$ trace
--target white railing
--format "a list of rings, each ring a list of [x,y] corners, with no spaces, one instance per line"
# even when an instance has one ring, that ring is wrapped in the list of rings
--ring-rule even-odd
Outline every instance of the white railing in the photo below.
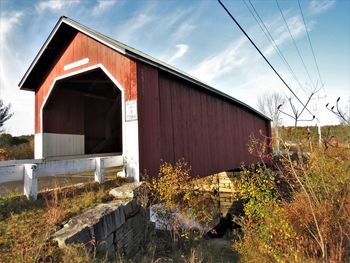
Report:
[[[52,176],[90,171],[95,171],[94,177],[96,182],[102,183],[104,180],[104,168],[122,166],[123,164],[123,155],[118,156],[89,157],[76,159],[64,159],[50,160],[40,159],[24,160],[0,162],[0,183],[23,181],[24,185],[23,193],[29,198],[36,199],[38,190],[38,177]]]

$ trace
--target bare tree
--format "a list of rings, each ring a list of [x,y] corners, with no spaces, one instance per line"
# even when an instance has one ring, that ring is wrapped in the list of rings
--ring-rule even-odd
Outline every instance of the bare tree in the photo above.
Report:
[[[292,98],[288,98],[290,109],[291,107],[292,113],[290,114],[286,112],[281,109],[283,105],[284,104],[282,104],[278,106],[278,110],[285,115],[292,118],[294,121],[294,127],[296,127],[298,122],[308,122],[312,121],[316,118],[313,114],[311,119],[302,119],[300,118],[302,114],[307,108],[308,104],[309,104],[314,93],[311,93],[307,100],[306,104],[304,104],[301,110],[297,109],[297,108],[293,102],[292,103]]]
[[[286,99],[283,95],[277,92],[272,92],[274,93],[265,93],[261,96],[258,98],[257,105],[258,109],[267,116],[271,118],[273,122],[273,127],[275,134],[275,142],[276,150],[279,151],[279,131],[278,127],[281,126],[282,122],[282,117],[278,107],[280,105],[285,103]]]
[[[5,105],[1,99],[0,100],[0,132],[4,131],[3,130],[4,123],[8,120],[13,116],[13,113],[10,112],[11,105]]]
[[[350,104],[346,106],[347,110],[342,110],[339,105],[340,98],[339,96],[336,102],[336,105],[329,108],[329,103],[326,104],[326,108],[331,111],[331,112],[337,116],[340,122],[340,124],[345,125],[350,125]],[[348,113],[345,112],[349,111],[348,112]]]
[[[286,98],[281,94],[277,92],[272,92],[274,93],[265,93],[261,96],[258,98],[257,105],[258,109],[267,116],[271,118],[273,122],[273,127],[277,127],[281,125],[282,123],[282,118],[281,113],[278,109],[278,106],[285,103],[286,102]]]

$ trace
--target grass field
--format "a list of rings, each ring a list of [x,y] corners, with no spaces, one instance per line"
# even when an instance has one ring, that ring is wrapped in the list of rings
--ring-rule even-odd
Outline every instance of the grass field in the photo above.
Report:
[[[94,183],[88,183],[79,187],[70,187],[62,188],[40,194],[37,201],[28,200],[22,196],[14,196],[0,197],[0,262],[79,262],[80,258],[84,263],[84,255],[83,250],[75,250],[77,261],[68,260],[68,252],[73,253],[72,250],[64,251],[58,248],[56,244],[50,242],[49,236],[62,227],[67,220],[85,209],[93,207],[100,203],[106,202],[112,200],[108,193],[111,188],[119,186],[125,181],[121,178],[116,178],[101,185]]]

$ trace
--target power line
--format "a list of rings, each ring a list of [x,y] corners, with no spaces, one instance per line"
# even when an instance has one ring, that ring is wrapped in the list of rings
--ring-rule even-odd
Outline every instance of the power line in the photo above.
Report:
[[[317,70],[321,84],[322,88],[323,86],[323,82],[319,69],[318,65],[314,51],[309,34],[307,29],[305,20],[300,3],[300,1],[298,0],[298,4],[299,8],[302,18],[305,29],[305,30],[307,34],[308,41],[312,52],[313,57]]]
[[[271,34],[267,27],[263,21],[259,14],[250,0],[248,0],[256,15],[256,16],[254,14],[247,4],[245,0],[243,0],[243,2],[263,32],[268,40],[269,40],[276,52],[285,64],[291,74],[297,83],[298,83],[299,87],[305,91],[296,75],[288,62],[282,52],[279,48]],[[256,17],[257,16],[258,17],[260,21],[260,23]]]
[[[283,83],[287,88],[299,102],[313,117],[315,115],[309,110],[295,93],[284,80],[281,76],[268,60],[260,50],[249,36],[241,26],[238,22],[232,15],[221,1],[222,0],[218,0],[219,3],[231,18],[235,23],[248,39],[255,48],[263,58],[265,61],[271,68]]]
[[[315,84],[314,84],[312,80],[309,72],[303,58],[302,57],[301,53],[292,34],[289,26],[284,15],[278,2],[278,0],[276,0],[276,3],[281,15],[288,30],[290,36],[296,49],[300,59],[301,59],[302,63],[310,81],[315,90],[316,90]]]

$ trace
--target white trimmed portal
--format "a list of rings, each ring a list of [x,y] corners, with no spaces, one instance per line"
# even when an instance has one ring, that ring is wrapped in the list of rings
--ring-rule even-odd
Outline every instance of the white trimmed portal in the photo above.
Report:
[[[45,99],[40,109],[40,133],[35,134],[35,158],[37,159],[63,156],[80,156],[85,154],[84,134],[65,134],[53,132],[45,132],[44,127],[44,110],[49,100],[53,95],[58,83],[74,77],[98,70],[102,71],[120,92],[121,122],[121,138],[122,150],[118,154],[122,154],[126,162],[126,168],[127,176],[133,176],[137,182],[139,179],[139,154],[138,131],[138,122],[137,117],[130,120],[126,120],[125,100],[124,89],[121,85],[101,63],[93,66],[78,70],[55,78]]]

